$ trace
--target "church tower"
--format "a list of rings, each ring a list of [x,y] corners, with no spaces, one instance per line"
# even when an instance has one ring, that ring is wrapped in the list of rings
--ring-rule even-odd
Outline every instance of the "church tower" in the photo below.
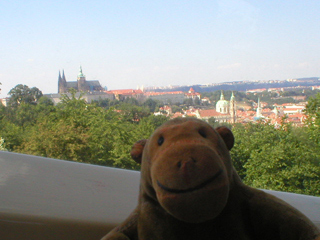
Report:
[[[228,114],[229,112],[229,103],[226,99],[225,101],[224,95],[222,90],[221,93],[220,99],[216,104],[216,111],[223,114]]]
[[[260,102],[260,98],[259,96],[258,101],[256,112],[256,116],[257,118],[261,118],[262,116],[262,108]]]
[[[230,100],[230,111],[231,119],[231,123],[236,123],[236,109],[234,93],[232,91],[232,94]]]
[[[62,78],[59,70],[58,83],[58,93],[66,93],[67,91],[67,84],[64,72],[64,70],[63,70],[62,74]]]
[[[86,88],[86,78],[82,71],[82,67],[80,65],[79,75],[78,73],[77,79],[78,87],[78,91],[82,91],[85,92],[89,90],[89,89]]]

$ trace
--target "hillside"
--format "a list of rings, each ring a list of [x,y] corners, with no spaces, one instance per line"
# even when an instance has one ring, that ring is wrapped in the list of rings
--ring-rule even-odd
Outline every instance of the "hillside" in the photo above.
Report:
[[[296,87],[301,86],[308,87],[320,85],[320,77],[311,77],[309,78],[302,78],[283,80],[256,81],[252,82],[248,81],[241,81],[227,82],[209,85],[197,85],[181,86],[167,87],[152,89],[145,89],[148,91],[156,91],[160,92],[165,91],[180,91],[187,92],[191,87],[197,92],[210,92],[220,90],[246,91],[248,90],[266,88],[275,88]]]

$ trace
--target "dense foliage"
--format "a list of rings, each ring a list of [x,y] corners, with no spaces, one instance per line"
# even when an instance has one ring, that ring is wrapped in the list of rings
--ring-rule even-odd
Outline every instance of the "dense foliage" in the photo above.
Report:
[[[163,116],[154,116],[147,107],[138,106],[123,102],[118,103],[112,107],[103,108],[94,104],[88,104],[80,97],[76,98],[74,92],[70,98],[66,95],[62,98],[60,103],[55,106],[48,98],[43,97],[38,100],[37,104],[21,102],[19,105],[11,105],[7,107],[0,106],[0,135],[4,140],[3,147],[10,151],[53,158],[110,166],[132,169],[138,169],[139,167],[130,157],[129,153],[132,145],[136,141],[143,138],[147,138],[154,130],[157,127],[168,119]]]
[[[233,132],[236,138],[236,142],[231,154],[235,166],[244,182],[251,186],[264,189],[268,189],[320,196],[320,147],[307,127],[299,128],[295,128],[287,124],[283,124],[281,128],[276,129],[270,124],[257,124],[237,125],[233,127]],[[319,137],[319,128],[317,134]]]
[[[158,109],[158,104],[152,100],[140,105],[133,100],[119,101],[102,101],[90,104],[72,94],[71,97],[64,96],[56,107],[47,97],[33,98],[33,101],[21,101],[8,107],[0,106],[0,148],[4,150],[53,158],[131,169],[139,169],[138,165],[131,159],[129,154],[132,144],[139,139],[148,138],[155,128],[168,119],[163,116],[155,116],[151,113]],[[314,195],[320,196],[320,148],[319,144],[320,136],[320,93],[314,98],[310,99],[307,109],[308,123],[307,127],[296,128],[288,124],[284,124],[278,129],[267,123],[255,123],[243,125],[236,124],[231,127],[237,141],[231,153],[234,164],[244,182],[254,187]]]
[[[18,84],[17,86],[12,89],[11,89],[9,93],[10,97],[9,105],[12,106],[17,106],[23,103],[35,104],[42,96],[42,93],[38,88],[34,87],[30,89],[28,86],[22,84]]]

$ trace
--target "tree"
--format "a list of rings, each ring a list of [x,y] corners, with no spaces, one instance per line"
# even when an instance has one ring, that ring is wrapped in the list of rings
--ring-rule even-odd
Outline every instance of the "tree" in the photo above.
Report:
[[[8,105],[12,107],[16,107],[19,106],[22,102],[29,104],[35,104],[42,95],[42,93],[38,88],[34,87],[30,89],[27,85],[19,84],[9,91],[10,99]]]
[[[9,151],[14,151],[14,149],[22,144],[24,135],[23,133],[23,129],[15,124],[9,121],[9,120],[5,118],[0,121],[0,136],[5,140],[4,144],[6,149]]]
[[[145,107],[138,106],[129,104],[130,103],[121,103],[115,107],[120,113],[124,120],[125,120],[132,123],[137,123],[143,118],[150,115],[151,114],[149,108]]]
[[[126,121],[124,122],[116,122],[112,131],[112,140],[110,141],[112,145],[112,148],[110,152],[113,166],[123,168],[130,169],[134,169],[138,170],[140,168],[136,162],[131,158],[130,153],[131,149],[133,145],[137,140],[137,136],[135,136],[135,128],[136,128],[135,124]]]
[[[184,100],[183,103],[184,104],[188,106],[189,108],[189,106],[193,106],[194,104],[194,103],[192,98],[188,98]]]
[[[101,107],[108,109],[110,105],[111,100],[109,99],[98,99],[100,100],[96,100],[92,101],[92,104],[96,104],[94,105]]]
[[[36,110],[36,106],[34,105],[28,104],[24,102],[21,102],[19,106],[16,108],[12,110],[12,112],[14,115],[12,117],[12,122],[23,128],[27,127],[26,126],[35,124],[38,116],[38,114]]]
[[[43,97],[40,97],[37,103],[36,109],[39,113],[44,114],[46,115],[52,111],[54,111],[54,104],[52,100],[45,96],[41,96]]]
[[[28,127],[23,135],[23,142],[15,147],[15,151],[28,154],[74,161],[133,169],[137,169],[138,165],[130,158],[130,150],[133,144],[136,140],[135,135],[136,124],[123,118],[122,114],[112,109],[106,110],[93,104],[88,104],[80,96],[76,97],[75,92],[72,92],[70,96],[63,96],[60,103],[51,111],[37,119],[37,124]]]
[[[309,138],[313,140],[315,142],[319,142],[320,140],[320,93],[317,93],[316,96],[310,98],[307,105],[306,106],[305,112],[307,116],[306,123],[307,127],[308,126],[307,130],[309,134]]]
[[[155,129],[161,125],[168,120],[166,116],[157,116],[152,115],[145,117],[140,120],[137,126],[133,124],[126,122],[118,124],[116,128],[113,132],[113,146],[111,152],[113,161],[113,166],[130,169],[140,169],[140,166],[136,162],[131,159],[130,152],[132,147],[135,142],[142,139],[148,139]]]
[[[160,102],[158,101],[156,101],[150,98],[148,98],[143,104],[143,106],[148,107],[150,111],[151,112],[155,112],[159,110],[159,108]]]
[[[319,164],[316,163],[316,160],[319,155],[310,149],[303,143],[293,140],[291,136],[287,136],[287,137],[279,141],[275,144],[271,143],[263,145],[260,150],[253,151],[249,159],[245,165],[246,171],[246,175],[245,182],[253,187],[298,193],[316,195],[320,196],[320,169]]]
[[[183,110],[182,112],[182,107],[176,105],[172,105],[171,107],[172,111],[172,113],[181,112],[182,114]]]
[[[127,104],[139,106],[139,103],[137,99],[132,97],[128,97],[130,98],[126,98],[122,101],[125,103],[129,103]]]
[[[305,112],[308,116],[313,117],[317,117],[315,118],[319,119],[320,111],[320,93],[317,93],[317,95],[313,97],[312,97],[308,100],[308,104],[306,106]]]
[[[14,149],[18,152],[48,157],[83,162],[104,165],[112,165],[111,153],[113,141],[113,132],[116,127],[113,122],[107,116],[107,112],[102,108],[93,105],[89,105],[82,99],[77,98],[73,95],[70,97],[64,95],[62,100],[57,106],[55,111],[52,111],[37,120],[37,124],[29,127],[23,136],[23,143]]]
[[[8,110],[6,108],[2,103],[1,101],[0,104],[0,121],[4,118],[6,114],[6,110]]]
[[[199,98],[195,98],[194,100],[194,104],[197,105],[201,105],[201,102]]]
[[[41,89],[40,91],[37,87],[32,87],[30,91],[30,93],[33,97],[35,103],[36,102],[43,96]]]
[[[135,127],[135,140],[148,139],[155,130],[157,128],[162,125],[162,124],[168,120],[168,117],[161,115],[158,116],[152,115],[149,116],[142,119],[141,120],[138,125],[136,129]]]
[[[23,101],[18,105],[14,107],[9,107],[5,108],[0,106],[0,113],[2,113],[0,119],[3,118],[20,127],[25,128],[28,126],[33,125],[37,123],[37,119],[49,114],[50,112],[55,110],[54,106],[52,101],[46,97],[42,97],[38,100],[36,105],[27,103]]]
[[[235,145],[231,152],[231,155],[235,166],[244,182],[249,185],[259,188],[276,190],[315,195],[320,196],[320,147],[309,136],[308,128],[295,128],[288,124],[283,124],[279,129],[275,129],[272,125],[260,123],[258,124],[236,125],[232,128],[235,136]]]

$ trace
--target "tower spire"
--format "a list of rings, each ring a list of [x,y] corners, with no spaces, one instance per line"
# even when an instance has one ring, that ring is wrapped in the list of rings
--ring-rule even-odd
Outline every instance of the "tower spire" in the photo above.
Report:
[[[61,76],[61,72],[59,69],[58,84],[58,93],[65,93],[67,90],[67,83],[65,78],[64,69],[62,72],[62,78]]]
[[[262,115],[262,110],[260,100],[260,96],[258,99],[258,105],[257,103],[258,107],[257,105],[256,115],[257,117],[261,117]]]
[[[79,73],[78,76],[78,80],[82,78],[85,78],[85,74],[84,76],[82,69],[82,66],[80,65]]]
[[[62,82],[61,73],[59,69],[58,83],[58,93],[62,92],[61,91],[62,86]]]
[[[86,79],[84,73],[83,75],[81,64],[80,67],[79,73],[77,78],[78,86],[78,91],[82,91],[84,92],[89,91],[89,89],[86,83]]]
[[[63,68],[62,75],[62,80],[65,81],[66,81],[64,70]]]
[[[232,90],[232,94],[230,100],[230,101],[234,101],[235,100],[234,93]]]
[[[226,100],[224,98],[224,94],[222,89],[221,92],[220,100]]]
[[[232,90],[232,94],[230,100],[230,109],[231,123],[236,123],[236,105],[235,100],[234,93]]]

